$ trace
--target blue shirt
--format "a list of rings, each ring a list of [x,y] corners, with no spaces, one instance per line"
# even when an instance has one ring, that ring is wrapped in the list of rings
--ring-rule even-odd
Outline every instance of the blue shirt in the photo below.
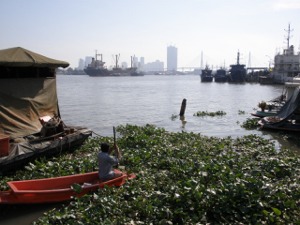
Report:
[[[118,160],[116,157],[112,156],[105,152],[99,152],[98,155],[98,160],[99,174],[99,178],[102,180],[106,180],[114,178],[114,175],[113,166],[117,165],[119,161]]]

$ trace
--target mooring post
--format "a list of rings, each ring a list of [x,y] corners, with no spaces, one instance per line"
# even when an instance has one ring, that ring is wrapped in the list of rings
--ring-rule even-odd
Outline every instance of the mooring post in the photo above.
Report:
[[[186,107],[186,101],[188,100],[184,99],[183,100],[181,105],[180,114],[178,115],[183,116],[184,116]]]

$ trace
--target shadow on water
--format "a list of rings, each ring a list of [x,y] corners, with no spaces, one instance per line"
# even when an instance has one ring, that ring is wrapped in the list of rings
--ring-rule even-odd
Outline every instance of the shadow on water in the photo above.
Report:
[[[298,154],[300,154],[300,146],[299,133],[288,132],[280,131],[276,131],[268,130],[266,131],[262,131],[263,136],[266,136],[275,141],[276,150],[277,149],[289,149]]]
[[[54,208],[58,208],[62,206],[62,204],[52,203],[54,204],[43,204],[25,205],[27,204],[21,205],[0,205],[0,224],[3,225],[18,225],[16,224],[28,225],[35,221],[40,217],[46,212]]]

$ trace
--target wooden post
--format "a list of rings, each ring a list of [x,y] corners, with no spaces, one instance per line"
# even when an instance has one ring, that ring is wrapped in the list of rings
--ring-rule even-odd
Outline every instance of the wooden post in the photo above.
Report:
[[[186,101],[188,100],[184,99],[183,100],[181,105],[180,114],[178,115],[183,116],[184,116],[186,107]]]

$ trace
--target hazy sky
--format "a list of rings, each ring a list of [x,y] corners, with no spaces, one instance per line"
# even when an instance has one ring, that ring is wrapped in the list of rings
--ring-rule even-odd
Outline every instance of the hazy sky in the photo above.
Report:
[[[19,46],[52,58],[68,61],[72,67],[77,67],[79,58],[85,58],[85,56],[94,56],[96,50],[103,55],[103,59],[109,67],[113,62],[113,55],[120,54],[120,61],[130,61],[130,56],[145,57],[145,63],[157,60],[164,61],[166,66],[167,45],[175,45],[178,49],[178,67],[191,67],[200,66],[201,52],[203,52],[203,63],[208,65],[221,66],[235,63],[238,49],[241,55],[240,62],[247,65],[251,54],[251,66],[267,66],[269,62],[269,57],[273,58],[276,52],[281,51],[287,44],[285,38],[287,34],[285,31],[290,23],[293,30],[291,42],[299,52],[300,40],[300,0],[26,0],[0,0],[0,49],[4,49]]]

